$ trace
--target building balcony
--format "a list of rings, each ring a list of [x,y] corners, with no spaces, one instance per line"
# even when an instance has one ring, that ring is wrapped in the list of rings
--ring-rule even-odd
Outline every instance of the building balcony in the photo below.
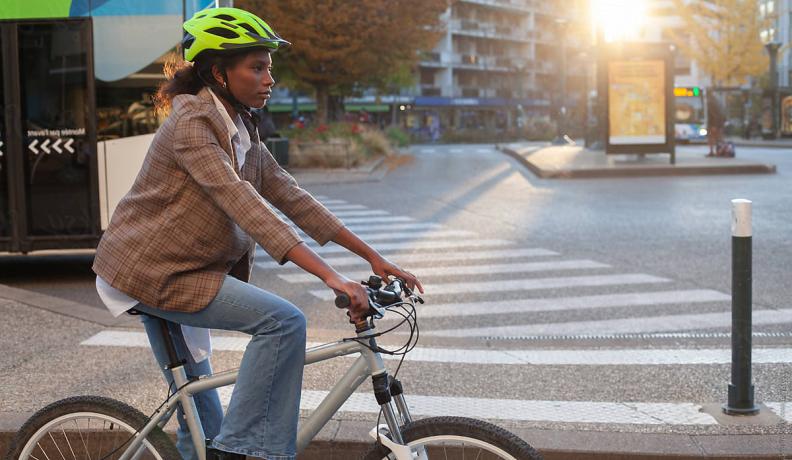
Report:
[[[528,43],[535,39],[536,31],[518,26],[513,27],[501,24],[486,23],[464,19],[454,19],[449,22],[449,28],[452,34],[463,36],[524,43]]]
[[[495,56],[486,56],[471,54],[454,54],[452,60],[452,67],[459,69],[490,71],[497,71],[506,72],[511,70],[507,67],[499,66]]]
[[[423,96],[441,96],[442,92],[441,88],[430,86],[422,86],[420,89],[420,95]]]
[[[473,4],[479,6],[497,9],[510,12],[517,12],[527,14],[534,10],[536,3],[543,3],[542,1],[536,2],[532,0],[462,0],[461,3]]]

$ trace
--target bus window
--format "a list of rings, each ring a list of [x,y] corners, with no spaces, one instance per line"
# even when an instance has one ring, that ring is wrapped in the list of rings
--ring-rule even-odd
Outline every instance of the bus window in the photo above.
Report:
[[[701,141],[706,139],[706,123],[703,94],[697,87],[695,91],[691,88],[675,88],[674,94],[675,110],[674,109],[675,125],[675,137],[677,141],[685,142],[696,141]]]
[[[7,144],[5,118],[4,74],[0,71],[0,238],[7,237],[11,235],[9,209],[9,186],[8,179],[7,154],[8,148]],[[2,35],[0,35],[0,49],[2,49]]]

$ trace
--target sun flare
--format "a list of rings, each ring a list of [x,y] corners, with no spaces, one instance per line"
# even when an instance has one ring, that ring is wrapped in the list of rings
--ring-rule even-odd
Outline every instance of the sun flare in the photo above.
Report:
[[[609,42],[620,40],[627,40],[636,39],[641,28],[645,24],[647,13],[647,0],[591,0],[592,18],[596,26],[602,29],[605,40]]]

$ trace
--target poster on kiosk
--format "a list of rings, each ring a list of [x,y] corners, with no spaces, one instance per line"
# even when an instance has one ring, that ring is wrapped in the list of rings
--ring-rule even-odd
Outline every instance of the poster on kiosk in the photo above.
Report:
[[[644,43],[620,43],[610,45],[604,54],[604,61],[600,67],[600,80],[604,85],[607,103],[607,129],[606,154],[633,154],[666,153],[671,155],[671,164],[675,162],[673,112],[673,58],[670,46],[666,44]]]

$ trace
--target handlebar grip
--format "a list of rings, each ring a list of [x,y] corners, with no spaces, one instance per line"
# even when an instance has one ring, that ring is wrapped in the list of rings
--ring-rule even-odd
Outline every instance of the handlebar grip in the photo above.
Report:
[[[351,301],[348,295],[344,293],[344,294],[337,295],[335,299],[335,304],[337,308],[344,309],[349,308],[350,304],[351,306]]]

